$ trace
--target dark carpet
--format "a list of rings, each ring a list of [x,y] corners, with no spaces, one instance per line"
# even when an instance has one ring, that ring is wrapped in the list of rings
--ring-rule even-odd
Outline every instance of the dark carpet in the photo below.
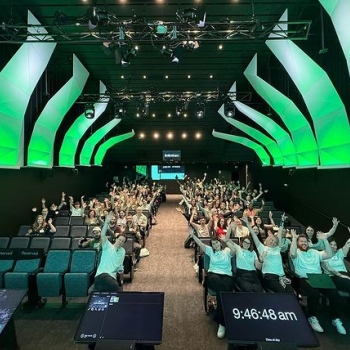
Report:
[[[158,224],[152,227],[147,243],[150,253],[148,257],[142,258],[132,283],[125,283],[124,291],[160,291],[165,292],[165,299],[163,333],[163,342],[155,348],[161,350],[182,350],[186,349],[197,350],[216,350],[227,349],[227,339],[218,339],[216,335],[217,327],[211,317],[205,314],[202,301],[202,287],[199,283],[193,267],[193,250],[184,249],[183,244],[188,234],[187,222],[181,214],[175,210],[181,197],[177,195],[167,195],[167,201],[161,205],[157,218]],[[69,300],[67,308],[61,309],[52,304],[55,300],[48,300],[48,304],[42,309],[31,309],[18,310],[15,315],[15,322],[18,342],[22,350],[40,350],[44,349],[61,350],[86,349],[86,346],[74,343],[73,337],[84,309],[84,304],[87,298]],[[345,327],[349,330],[348,335],[344,336],[337,334],[327,317],[319,318],[325,330],[325,334],[317,334],[322,350],[330,349],[345,350],[350,349],[350,326],[349,309],[347,308],[343,319]]]

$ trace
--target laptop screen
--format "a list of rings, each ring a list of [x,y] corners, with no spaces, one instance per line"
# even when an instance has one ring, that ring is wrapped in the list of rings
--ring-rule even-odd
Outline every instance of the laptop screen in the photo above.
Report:
[[[93,292],[88,301],[87,307],[76,332],[75,337],[75,342],[94,342],[99,339],[118,340],[133,340],[137,343],[144,344],[160,344],[162,340],[164,297],[164,293],[159,292]]]
[[[266,293],[235,293],[223,292],[221,294],[222,302],[226,324],[226,330],[229,342],[233,344],[238,343],[254,344],[259,342],[292,343],[302,347],[314,346],[319,346],[318,342],[302,310],[296,297],[292,294]]]

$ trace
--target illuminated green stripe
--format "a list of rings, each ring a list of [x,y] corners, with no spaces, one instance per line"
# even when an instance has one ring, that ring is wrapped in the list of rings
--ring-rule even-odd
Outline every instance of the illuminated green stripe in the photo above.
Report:
[[[244,137],[230,135],[213,130],[212,135],[217,138],[232,142],[239,143],[253,150],[261,160],[263,166],[267,166],[271,165],[270,160],[270,158],[268,154],[262,146]]]
[[[234,101],[236,108],[241,112],[254,121],[259,125],[263,126],[264,129],[275,139],[283,157],[283,162],[284,166],[297,166],[297,160],[295,148],[289,134],[270,118],[257,111],[250,107],[238,101]]]
[[[319,0],[322,5],[327,12],[330,16],[337,34],[338,38],[346,59],[349,73],[350,73],[350,23],[349,19],[350,11],[350,0],[331,0],[333,1],[325,0]]]
[[[113,137],[102,143],[98,149],[94,158],[94,165],[101,166],[106,153],[109,149],[115,145],[132,137],[136,134],[133,130],[131,132],[117,136]]]
[[[81,93],[83,89],[89,74],[88,72],[75,55],[73,55],[73,76],[49,101],[44,108],[37,121],[34,127],[28,150],[28,155],[27,166],[50,168],[53,166],[54,142],[57,131],[64,117]]]
[[[267,40],[266,44],[284,67],[300,92],[304,100],[314,124],[314,128],[319,149],[320,161],[321,166],[346,166],[350,164],[350,127],[345,107],[326,72],[290,40]],[[281,18],[282,22],[286,20],[286,14]]]
[[[243,74],[258,93],[275,111],[281,118],[287,127],[292,137],[296,150],[298,166],[313,167],[317,167],[319,164],[318,149],[316,141],[310,126],[308,122],[301,112],[294,103],[294,102],[259,77],[257,75],[257,55],[255,55]]]
[[[15,54],[3,69],[0,74],[0,168],[19,168],[23,165],[24,143],[24,116],[31,96],[40,78],[46,67],[55,48],[56,44],[50,42],[48,43],[24,43]],[[46,30],[42,27],[29,27],[31,31],[35,31],[38,35],[34,38],[28,36],[27,40],[44,40],[51,41],[52,37],[48,35]],[[36,18],[28,11],[28,24],[33,25],[40,25]]]
[[[110,131],[117,125],[120,123],[121,119],[113,119],[105,125],[96,131],[88,138],[84,144],[84,145],[80,154],[80,164],[78,165],[85,166],[90,166],[91,164],[91,158],[95,147],[98,142]]]
[[[224,106],[223,104],[217,112],[229,123],[235,127],[245,132],[246,134],[255,139],[259,142],[264,145],[271,155],[274,161],[275,166],[283,166],[283,160],[281,152],[275,141],[265,135],[259,131],[251,127],[232,118],[225,117],[224,112]]]
[[[77,118],[71,126],[65,135],[62,144],[59,154],[59,166],[70,167],[75,167],[75,156],[78,146],[80,140],[85,133],[89,128],[101,115],[106,109],[109,101],[106,97],[105,101],[96,103],[94,104],[95,110],[95,117],[92,119],[87,119],[84,113]],[[100,93],[105,95],[106,89],[104,84],[100,81]]]

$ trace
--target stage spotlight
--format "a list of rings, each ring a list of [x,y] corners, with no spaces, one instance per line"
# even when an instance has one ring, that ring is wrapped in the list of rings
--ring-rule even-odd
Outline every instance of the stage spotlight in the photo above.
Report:
[[[135,48],[131,47],[133,48],[128,49],[122,56],[121,61],[122,67],[125,67],[129,65],[131,60],[135,57],[137,56],[137,54]]]
[[[172,63],[179,63],[179,58],[175,55],[173,50],[170,47],[164,46],[161,51],[162,54],[168,57],[170,57]]]
[[[195,117],[198,119],[200,119],[204,118],[205,114],[205,106],[204,102],[197,102],[195,113]]]
[[[183,111],[182,106],[176,106],[176,114],[177,116],[181,116],[183,113]]]
[[[235,105],[232,103],[225,103],[224,106],[224,115],[229,118],[233,118],[235,115]]]
[[[89,119],[93,119],[95,116],[95,108],[93,104],[91,103],[87,103],[86,102],[85,107],[84,113],[86,118]]]
[[[103,10],[100,10],[94,7],[92,11],[92,14],[88,21],[88,26],[90,30],[94,30],[99,24],[106,23],[108,19],[108,12]]]

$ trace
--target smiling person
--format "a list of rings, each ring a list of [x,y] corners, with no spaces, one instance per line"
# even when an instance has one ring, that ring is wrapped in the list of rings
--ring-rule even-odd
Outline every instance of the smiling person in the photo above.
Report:
[[[106,234],[110,220],[114,217],[114,213],[110,212],[106,218],[101,232],[102,248],[102,252],[100,262],[98,266],[94,281],[95,290],[100,291],[119,291],[119,285],[117,279],[117,272],[123,270],[123,264],[125,256],[125,251],[123,247],[126,240],[126,235],[120,234],[113,245],[106,236]]]
[[[298,277],[298,282],[300,290],[307,296],[307,314],[310,325],[316,332],[324,332],[317,318],[319,299],[322,292],[329,300],[329,305],[328,309],[331,317],[332,317],[332,323],[336,328],[339,333],[345,335],[346,331],[339,316],[341,312],[342,302],[341,297],[336,289],[316,288],[312,287],[308,282],[307,277],[307,273],[322,274],[321,262],[332,257],[332,250],[325,233],[319,232],[317,234],[317,239],[322,242],[326,250],[320,251],[310,248],[308,238],[307,236],[303,234],[298,236],[297,235],[295,230],[291,230],[293,238],[290,248],[290,256],[293,262],[295,272]]]
[[[250,224],[247,217],[242,218],[249,230],[259,254],[259,259],[262,265],[263,283],[264,288],[273,292],[280,293],[294,293],[294,291],[290,284],[292,282],[287,278],[286,278],[283,266],[281,251],[282,240],[281,240],[284,223],[286,217],[284,213],[281,218],[281,225],[280,225],[277,237],[273,235],[267,237],[264,244],[260,242],[257,234]]]
[[[220,293],[224,291],[232,292],[234,288],[234,281],[232,269],[231,259],[235,252],[229,247],[223,249],[222,244],[218,239],[214,238],[211,241],[211,246],[204,244],[192,231],[190,235],[196,243],[210,259],[210,261],[207,278],[207,286],[217,294],[217,307],[215,311],[214,319],[218,324],[217,338],[223,338],[225,335],[225,322],[221,302]]]

